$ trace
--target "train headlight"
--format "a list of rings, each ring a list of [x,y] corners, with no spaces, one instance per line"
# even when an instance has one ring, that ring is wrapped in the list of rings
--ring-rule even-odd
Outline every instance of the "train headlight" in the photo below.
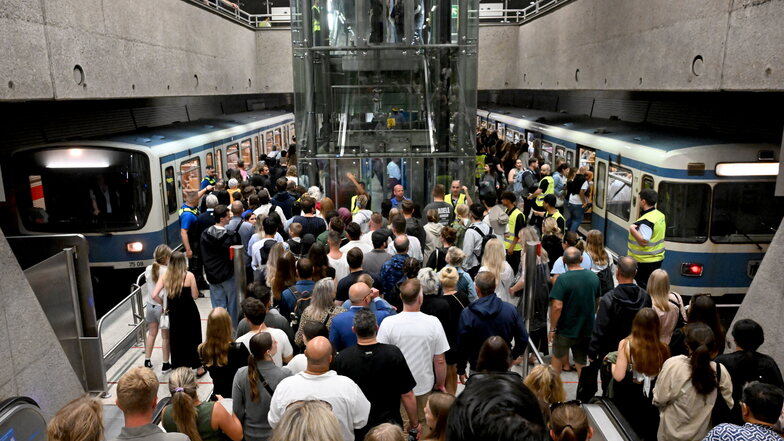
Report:
[[[700,263],[681,263],[681,275],[689,277],[701,277],[703,273],[703,265]]]
[[[128,242],[126,245],[126,249],[128,253],[140,253],[143,251],[144,247],[143,243],[138,241],[136,242]]]

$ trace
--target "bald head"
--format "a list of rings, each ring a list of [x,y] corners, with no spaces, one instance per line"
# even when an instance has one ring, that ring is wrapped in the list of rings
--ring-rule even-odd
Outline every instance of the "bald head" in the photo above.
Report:
[[[549,164],[545,164],[541,166],[540,170],[541,174],[548,175],[550,174],[550,171],[551,169]]]
[[[233,216],[241,216],[244,210],[244,207],[241,201],[237,200],[235,200],[231,205],[231,211]]]
[[[580,250],[575,247],[568,247],[564,252],[563,259],[563,263],[569,268],[575,267],[579,267],[582,260],[582,254]]]
[[[349,298],[351,302],[352,306],[364,306],[369,304],[369,297],[371,293],[371,288],[366,284],[361,282],[357,282],[352,285],[349,289]]]
[[[312,372],[326,372],[329,368],[332,358],[332,348],[331,344],[327,338],[319,336],[314,338],[309,341],[305,350],[304,353],[307,359],[308,370]]]
[[[398,254],[404,254],[408,253],[409,247],[410,245],[408,237],[402,234],[400,234],[395,238],[394,243],[394,248]]]

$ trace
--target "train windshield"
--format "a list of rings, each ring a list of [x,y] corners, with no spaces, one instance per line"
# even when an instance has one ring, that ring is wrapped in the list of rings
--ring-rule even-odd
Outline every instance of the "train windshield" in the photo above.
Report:
[[[780,198],[774,198],[775,182],[733,182],[716,184],[714,188],[711,227],[711,241],[718,243],[767,243],[771,241],[784,215],[784,207]]]
[[[143,227],[149,215],[152,203],[149,159],[139,152],[95,147],[79,148],[52,148],[22,152],[13,156],[17,206],[24,225],[29,231],[83,233],[136,230]]]
[[[659,200],[656,207],[666,215],[667,226],[665,237],[667,241],[689,243],[702,243],[706,241],[708,236],[710,194],[712,190],[708,184],[700,183],[687,183],[661,182],[659,186]]]

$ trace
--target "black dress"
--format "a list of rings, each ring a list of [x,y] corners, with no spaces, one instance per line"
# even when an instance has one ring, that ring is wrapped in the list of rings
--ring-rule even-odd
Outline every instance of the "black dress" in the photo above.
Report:
[[[248,360],[249,352],[243,343],[232,342],[229,347],[226,366],[221,366],[213,365],[206,368],[210,375],[214,384],[213,395],[220,395],[224,398],[231,398],[233,382],[236,373],[242,366],[248,366]]]
[[[190,286],[183,286],[179,295],[168,299],[170,330],[171,364],[173,368],[182,367],[197,368],[201,366],[200,358],[198,354],[198,346],[202,343],[201,321],[199,312],[194,300],[190,294]]]

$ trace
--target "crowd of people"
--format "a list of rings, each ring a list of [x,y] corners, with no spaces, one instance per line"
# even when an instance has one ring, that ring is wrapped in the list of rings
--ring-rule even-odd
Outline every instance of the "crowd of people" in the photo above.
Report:
[[[226,187],[209,171],[200,192],[189,192],[180,213],[184,253],[159,245],[147,274],[145,365],[126,372],[117,385],[117,402],[127,421],[119,439],[175,440],[406,440],[588,440],[595,431],[582,404],[602,390],[642,440],[780,439],[775,427],[784,404],[783,379],[773,359],[756,351],[764,341],[762,328],[751,320],[738,320],[731,333],[737,351],[730,353],[714,301],[708,296],[694,296],[688,304],[670,289],[667,272],[662,270],[664,215],[656,209],[657,192],[645,189],[639,194],[641,214],[629,231],[629,253],[613,262],[600,231],[589,230],[584,239],[577,233],[585,209],[590,209],[590,171],[528,159],[528,166],[486,132],[478,136],[484,174],[477,181],[478,202],[472,200],[462,182],[433,186],[432,201],[420,210],[397,183],[380,213],[369,210],[369,195],[352,174],[346,177],[358,188],[348,207],[338,207],[316,187],[299,188],[295,170],[261,164],[248,173],[232,172]],[[50,423],[50,440],[101,440],[100,408],[91,399],[81,398],[68,405]],[[159,332],[171,403],[162,410],[162,430],[149,422],[157,401],[158,380],[152,369],[151,350]],[[532,311],[525,311],[525,242],[542,241],[534,270]],[[244,245],[249,283],[242,303],[237,300],[231,246]],[[574,369],[579,374],[578,400],[568,401],[560,373]],[[204,340],[196,302],[206,288],[212,305]],[[196,380],[209,372],[214,385],[210,400],[200,401]],[[524,357],[527,347],[551,358],[549,364],[536,365],[535,357]],[[525,379],[510,369],[525,362],[535,366]]]

